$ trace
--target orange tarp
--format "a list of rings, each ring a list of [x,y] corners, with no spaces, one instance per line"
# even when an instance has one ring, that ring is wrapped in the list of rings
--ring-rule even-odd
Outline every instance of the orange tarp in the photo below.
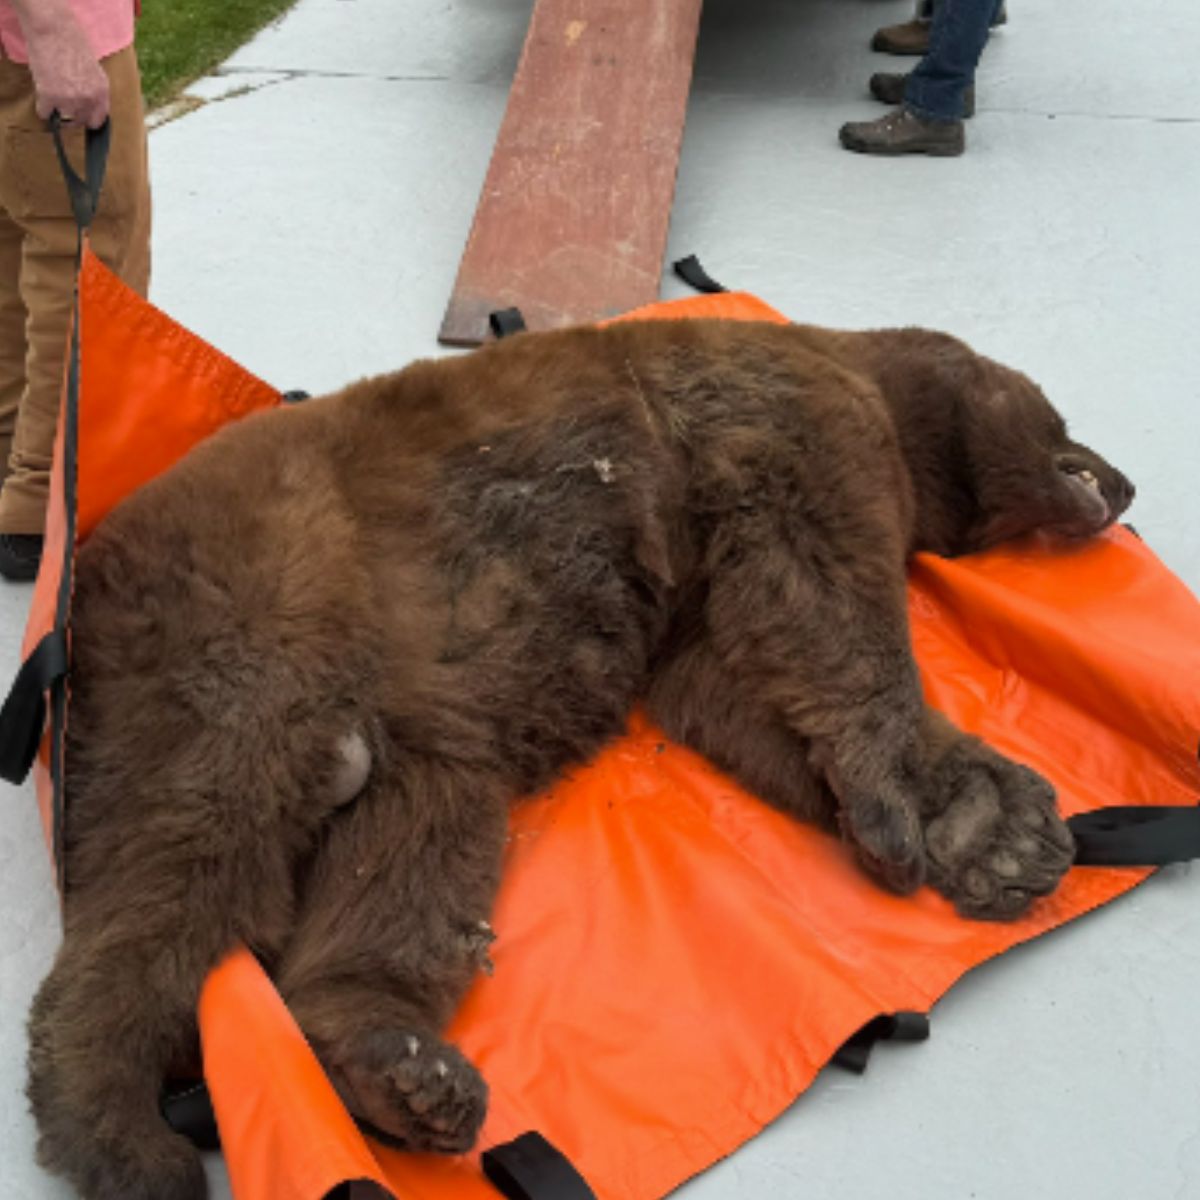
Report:
[[[929,1007],[970,967],[1128,891],[1146,872],[1081,867],[1022,921],[1006,926],[965,921],[928,888],[908,899],[888,895],[863,875],[839,841],[770,810],[635,715],[627,736],[545,794],[515,808],[496,925],[495,976],[479,978],[449,1031],[490,1082],[491,1104],[481,1148],[536,1128],[572,1160],[602,1200],[651,1200],[735,1148],[786,1107],[849,1036],[876,1014]],[[1200,721],[1200,605],[1131,532],[1117,530],[1066,554],[1032,542],[953,562],[921,556],[911,572],[910,603],[914,642],[930,702],[1053,780],[1066,814],[1117,804],[1192,804],[1200,790],[1195,750]],[[343,1179],[371,1179],[404,1200],[495,1200],[473,1154],[452,1160],[404,1155],[366,1141],[347,1116],[269,981],[247,953],[237,951],[211,975],[199,1005],[206,1071],[238,1200],[317,1200]],[[83,274],[80,524],[84,532],[121,494],[163,469],[213,428],[278,396],[125,290],[89,256]],[[751,297],[730,293],[659,305],[631,316],[722,316],[737,319],[784,319]],[[49,570],[39,584],[37,614],[54,591]]]

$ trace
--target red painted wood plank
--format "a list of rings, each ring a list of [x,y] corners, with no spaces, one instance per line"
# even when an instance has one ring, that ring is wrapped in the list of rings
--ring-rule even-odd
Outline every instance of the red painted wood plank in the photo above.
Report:
[[[439,337],[446,344],[469,345],[485,340],[489,312],[516,305],[532,330],[602,319],[657,300],[702,0],[537,0],[505,115]]]

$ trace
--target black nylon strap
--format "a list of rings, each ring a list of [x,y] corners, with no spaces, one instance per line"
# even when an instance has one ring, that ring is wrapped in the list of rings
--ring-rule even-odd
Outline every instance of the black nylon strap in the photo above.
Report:
[[[58,112],[54,112],[48,122],[69,194],[74,216],[80,231],[86,230],[95,216],[104,179],[112,128],[108,119],[97,129],[87,129],[85,137],[85,179],[79,176],[68,159],[62,139],[63,120]]]
[[[67,648],[65,634],[57,629],[46,634],[21,666],[0,712],[0,778],[17,785],[25,780],[33,763],[45,724],[46,706],[45,694],[54,683],[66,674],[67,666]]]
[[[510,1141],[493,1147],[482,1154],[481,1163],[484,1175],[507,1200],[596,1200],[595,1194],[572,1164],[539,1133],[531,1130]]]
[[[77,535],[78,447],[81,371],[81,310],[79,280],[86,229],[80,225],[71,331],[68,352],[67,382],[63,410],[63,491],[65,524],[63,554],[56,606],[54,632],[62,637],[66,648],[73,587],[74,561]],[[51,685],[51,728],[52,838],[57,881],[61,895],[66,893],[65,858],[65,738],[69,652],[64,669]],[[108,138],[98,143],[107,154]],[[97,173],[103,178],[103,163]]]
[[[836,1065],[856,1074],[864,1073],[875,1045],[880,1041],[888,1040],[914,1042],[927,1040],[930,1034],[930,1022],[927,1014],[913,1011],[902,1011],[894,1014],[885,1014],[871,1020],[843,1044],[831,1060]]]
[[[0,713],[0,777],[12,783],[23,783],[32,765],[46,720],[46,692],[50,690],[55,727],[61,730],[65,698],[63,684],[68,666],[66,627],[70,601],[75,532],[79,375],[79,302],[76,282],[68,356],[64,438],[64,470],[66,519],[65,556],[57,600],[54,630],[45,635],[18,672]],[[54,112],[49,123],[80,236],[78,253],[81,258],[83,233],[95,214],[105,173],[111,128],[107,121],[100,129],[86,131],[85,156],[86,179],[81,179],[68,161],[61,135],[62,119]],[[51,764],[55,793],[55,839],[59,841],[61,821],[61,748],[55,740]]]
[[[499,340],[525,331],[527,327],[519,308],[513,307],[507,309],[494,311],[489,314],[489,325],[494,336]]]
[[[65,895],[67,886],[64,826],[66,815],[64,744],[67,703],[67,672],[70,668],[66,627],[70,624],[77,523],[79,458],[79,272],[83,264],[83,248],[91,218],[95,216],[108,159],[110,122],[85,133],[84,168],[86,180],[80,180],[67,158],[61,135],[61,119],[55,113],[49,122],[80,236],[76,250],[76,281],[72,298],[71,339],[67,347],[67,383],[62,410],[62,498],[66,526],[62,543],[62,568],[54,611],[54,634],[62,643],[62,668],[50,683],[50,781],[52,785],[54,864],[60,894]]]
[[[710,294],[725,293],[728,289],[710,277],[700,263],[697,256],[693,254],[677,261],[673,265],[673,269],[678,277],[698,291]]]
[[[1200,858],[1200,806],[1118,806],[1076,815],[1067,822],[1076,842],[1075,865],[1146,867],[1167,865]]]

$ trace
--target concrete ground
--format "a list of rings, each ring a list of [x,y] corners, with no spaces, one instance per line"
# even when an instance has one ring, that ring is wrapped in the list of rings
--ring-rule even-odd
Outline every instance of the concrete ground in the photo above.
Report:
[[[1131,519],[1173,569],[1200,591],[1200,501],[1194,489],[1200,421],[1200,363],[1194,340],[1200,293],[1200,96],[1193,80],[1200,11],[1190,0],[1015,0],[1011,24],[992,41],[979,76],[979,107],[962,160],[875,160],[841,152],[834,136],[840,122],[877,113],[865,90],[868,73],[896,65],[866,49],[873,28],[908,16],[906,0],[707,0],[669,254],[697,253],[717,278],[754,291],[794,318],[848,328],[913,323],[946,329],[1037,377],[1086,441],[1109,453],[1140,486]],[[482,181],[529,12],[530,0],[306,0],[191,92],[209,102],[156,129],[151,139],[156,204],[154,300],[182,321],[278,386],[320,390],[439,351],[433,341]],[[975,972],[938,1006],[929,1044],[879,1050],[865,1078],[829,1072],[760,1138],[682,1190],[687,1200],[768,1197],[851,1200],[999,1200],[1052,1197],[1183,1199],[1200,1195],[1200,867],[1169,869],[1120,903]],[[9,796],[0,837],[0,1200],[63,1200],[70,1192],[32,1165],[32,1131],[22,1095],[24,1011],[57,939],[56,904],[28,790]],[[1,671],[14,665],[28,590],[0,588]],[[212,1161],[214,1197],[230,1195],[221,1164]],[[668,278],[664,296],[685,291]]]

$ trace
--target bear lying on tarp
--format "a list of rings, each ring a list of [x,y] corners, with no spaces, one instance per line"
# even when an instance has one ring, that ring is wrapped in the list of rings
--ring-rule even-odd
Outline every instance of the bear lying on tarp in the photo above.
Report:
[[[1059,881],[1073,850],[1047,782],[954,728],[923,704],[907,631],[904,566],[915,549],[960,555],[1033,530],[1078,539],[1105,529],[1131,502],[1133,487],[1097,454],[1075,443],[1035,384],[945,336],[914,330],[851,334],[797,327],[685,320],[524,335],[463,358],[423,363],[303,405],[252,416],[220,432],[112,511],[78,551],[67,751],[64,946],[32,1009],[29,1093],[40,1130],[39,1157],[95,1200],[177,1200],[205,1193],[196,1151],[163,1123],[156,1102],[163,1073],[194,1054],[196,993],[209,969],[238,941],[261,956],[350,1111],[377,1137],[414,1150],[458,1152],[472,1144],[487,1104],[478,1071],[438,1036],[486,953],[508,808],[620,733],[637,701],[674,737],[707,755],[767,802],[842,832],[870,872],[898,892],[929,881],[970,917],[1013,918]]]

